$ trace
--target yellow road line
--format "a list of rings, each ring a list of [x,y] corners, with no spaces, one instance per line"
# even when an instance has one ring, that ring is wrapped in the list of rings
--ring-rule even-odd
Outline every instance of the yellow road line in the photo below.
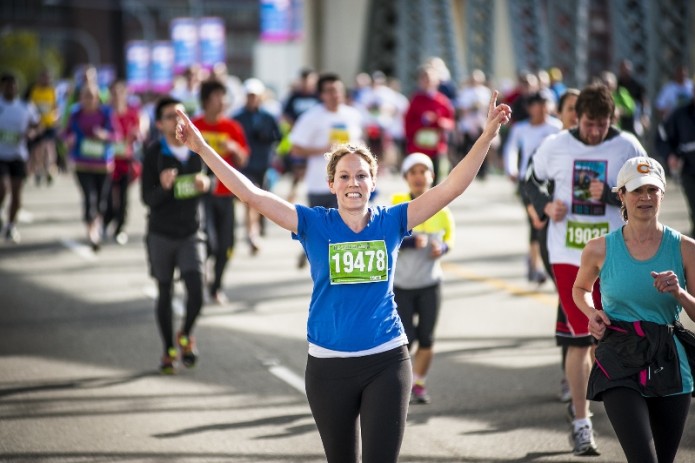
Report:
[[[514,296],[521,296],[530,298],[553,307],[557,307],[557,296],[548,294],[538,291],[520,287],[509,283],[501,279],[484,276],[467,269],[464,267],[451,262],[443,262],[442,266],[445,271],[452,273],[464,279],[478,282],[486,284],[500,291],[505,292]],[[552,284],[549,280],[548,284]]]

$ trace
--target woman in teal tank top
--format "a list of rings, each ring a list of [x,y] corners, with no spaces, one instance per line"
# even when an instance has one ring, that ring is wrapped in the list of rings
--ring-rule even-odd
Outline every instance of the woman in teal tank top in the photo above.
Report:
[[[621,211],[626,224],[620,229],[590,241],[583,251],[580,268],[573,289],[573,299],[589,319],[589,330],[599,341],[589,383],[589,399],[602,401],[628,462],[673,462],[683,433],[693,390],[693,371],[690,365],[695,365],[695,346],[687,342],[679,317],[683,309],[690,320],[695,320],[695,298],[691,290],[695,287],[695,241],[660,223],[659,212],[665,189],[665,176],[662,166],[652,158],[636,157],[627,161],[619,172],[617,185],[613,190],[622,202]],[[590,291],[597,278],[601,278],[601,295],[604,311],[595,310]]]

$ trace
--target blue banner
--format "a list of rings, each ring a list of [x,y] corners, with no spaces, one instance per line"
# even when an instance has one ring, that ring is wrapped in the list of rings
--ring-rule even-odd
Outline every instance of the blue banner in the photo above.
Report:
[[[167,41],[157,41],[153,43],[151,53],[151,64],[150,73],[151,85],[150,87],[153,92],[160,93],[168,93],[173,86],[174,68],[174,51],[171,42]]]
[[[199,40],[199,61],[202,67],[206,69],[211,69],[216,63],[225,62],[226,54],[226,42],[225,25],[223,19],[218,17],[207,17],[200,19],[198,32]]]
[[[177,75],[181,73],[188,67],[198,62],[198,28],[197,21],[192,18],[176,18],[171,21],[170,28],[170,32],[174,53],[174,71]]]
[[[293,9],[291,0],[261,0],[260,5],[260,40],[267,42],[281,42],[288,41],[292,39],[293,22],[292,17]]]
[[[144,41],[129,41],[126,46],[126,80],[129,91],[134,92],[143,92],[149,90],[149,76],[150,54],[150,48],[148,42]]]

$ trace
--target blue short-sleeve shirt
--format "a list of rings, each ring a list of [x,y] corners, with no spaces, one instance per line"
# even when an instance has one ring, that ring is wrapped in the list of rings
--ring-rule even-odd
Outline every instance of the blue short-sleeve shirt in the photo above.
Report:
[[[397,255],[402,239],[410,234],[407,228],[407,203],[389,207],[379,206],[369,208],[370,218],[366,227],[357,234],[344,223],[337,210],[320,207],[309,208],[301,205],[296,206],[298,217],[298,231],[291,236],[301,243],[309,261],[314,286],[310,303],[307,327],[307,338],[309,342],[323,348],[339,351],[353,352],[371,349],[403,335],[403,326],[397,312],[393,291],[393,277]]]

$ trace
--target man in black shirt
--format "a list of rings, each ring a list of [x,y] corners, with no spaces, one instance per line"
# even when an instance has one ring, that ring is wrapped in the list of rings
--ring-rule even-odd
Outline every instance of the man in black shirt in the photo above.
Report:
[[[277,121],[270,113],[261,108],[261,104],[265,91],[265,86],[259,79],[251,78],[244,81],[244,89],[246,93],[246,103],[244,107],[234,118],[243,127],[249,148],[249,159],[242,171],[254,184],[262,188],[266,188],[266,172],[268,171],[275,148],[282,137]],[[262,233],[262,216],[246,204],[246,225],[247,239],[252,255],[257,254],[260,249],[259,237]]]
[[[690,213],[691,225],[690,236],[695,238],[695,95],[691,101],[675,110],[664,123],[664,129],[669,153],[667,157],[668,166],[671,173],[680,173],[682,187]]]
[[[142,200],[149,209],[146,240],[150,273],[158,285],[158,298],[156,304],[157,321],[164,346],[164,353],[160,365],[160,371],[164,374],[174,374],[179,355],[183,365],[190,368],[195,365],[198,355],[194,339],[191,334],[203,302],[203,284],[205,253],[204,237],[200,229],[199,209],[201,194],[210,189],[210,180],[202,171],[202,162],[198,155],[191,152],[176,139],[177,109],[183,110],[183,103],[168,96],[159,100],[155,108],[155,123],[161,134],[160,138],[149,145],[145,150],[141,182]],[[179,352],[174,345],[172,311],[172,304],[174,273],[177,267],[186,288],[186,315],[181,330],[177,333],[176,342]]]

